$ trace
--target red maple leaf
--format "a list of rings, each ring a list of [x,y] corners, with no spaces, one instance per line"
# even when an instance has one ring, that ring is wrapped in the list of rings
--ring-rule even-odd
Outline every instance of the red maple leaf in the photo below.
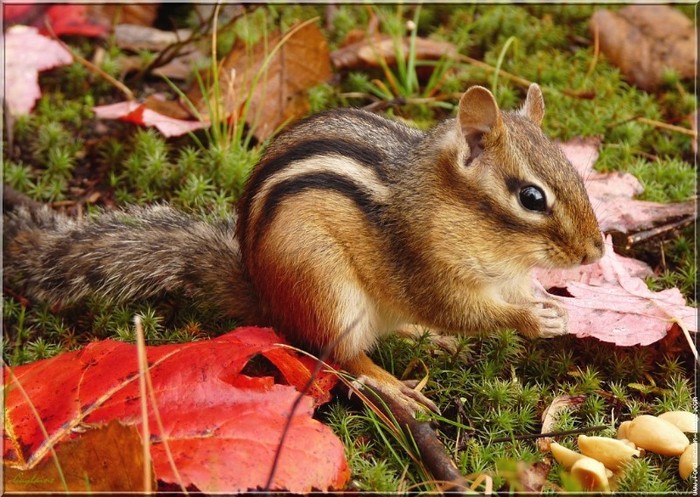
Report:
[[[41,4],[28,2],[24,4],[3,5],[3,11],[7,25],[22,24],[38,28],[42,34],[49,34],[52,30],[57,36],[66,35],[72,35],[92,37],[106,36],[110,27],[90,17],[87,5],[76,4],[62,5]],[[47,23],[51,29],[46,28]]]
[[[179,136],[200,129],[209,127],[212,123],[205,121],[197,121],[180,119],[165,115],[157,111],[150,108],[148,102],[125,101],[117,103],[94,107],[93,110],[97,118],[104,119],[117,119],[145,126],[152,126],[159,130],[164,136],[168,137]]]
[[[295,354],[279,347],[281,340],[270,329],[242,328],[210,341],[147,347],[147,357],[158,413],[150,401],[148,418],[151,431],[151,452],[156,476],[160,481],[196,487],[203,492],[239,492],[261,487],[266,481],[288,417],[292,416],[271,489],[303,493],[315,489],[341,488],[347,480],[349,472],[342,444],[329,428],[312,419],[314,401],[305,395],[294,413],[291,408],[299,393],[290,386],[275,384],[271,377],[248,377],[240,372],[253,355],[278,350],[276,362],[287,362],[296,372],[304,370]],[[43,459],[54,445],[75,436],[73,432],[84,424],[105,424],[113,420],[141,427],[137,361],[135,346],[107,339],[93,343],[79,351],[62,354],[57,357],[4,371],[7,379],[3,453],[5,464],[28,469]],[[174,467],[167,461],[166,444],[173,456]],[[306,382],[310,379],[297,376],[296,380]]]

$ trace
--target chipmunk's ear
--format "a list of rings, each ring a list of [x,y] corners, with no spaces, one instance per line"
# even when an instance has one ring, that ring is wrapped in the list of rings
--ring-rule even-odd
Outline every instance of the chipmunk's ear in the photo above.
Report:
[[[545,111],[545,106],[543,96],[539,85],[532,83],[529,87],[525,102],[520,112],[523,116],[527,117],[532,121],[539,126],[543,119]]]
[[[470,159],[474,159],[483,150],[482,139],[485,134],[498,134],[503,128],[503,122],[498,105],[492,93],[486,88],[479,86],[471,86],[460,99],[458,120],[462,133],[470,148]]]

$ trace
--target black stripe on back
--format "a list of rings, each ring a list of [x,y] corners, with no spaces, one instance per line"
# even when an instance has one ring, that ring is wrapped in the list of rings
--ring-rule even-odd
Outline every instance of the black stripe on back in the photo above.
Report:
[[[370,222],[378,227],[382,225],[382,212],[384,205],[373,200],[371,194],[353,181],[336,173],[328,172],[318,172],[301,175],[282,181],[270,189],[263,205],[261,214],[257,222],[259,228],[255,235],[254,244],[257,245],[259,238],[272,221],[280,204],[287,198],[308,190],[323,190],[342,195],[351,200]]]
[[[279,171],[292,162],[304,160],[316,156],[321,156],[334,154],[343,157],[348,157],[363,166],[373,170],[383,182],[387,179],[386,173],[383,169],[382,164],[383,158],[381,154],[381,150],[376,147],[369,147],[357,142],[335,138],[331,139],[308,140],[297,144],[281,153],[265,161],[260,172],[254,179],[251,185],[253,191],[257,191],[265,180]]]
[[[306,140],[288,148],[284,152],[265,159],[259,164],[250,177],[238,205],[238,212],[240,217],[239,226],[247,226],[250,207],[251,202],[266,180],[295,161],[301,161],[316,156],[330,155],[331,154],[350,158],[363,166],[373,170],[382,181],[386,181],[387,177],[382,165],[381,151],[374,147],[365,146],[355,141],[349,141],[335,138],[330,139]],[[243,241],[246,236],[245,230],[239,231],[239,235]]]

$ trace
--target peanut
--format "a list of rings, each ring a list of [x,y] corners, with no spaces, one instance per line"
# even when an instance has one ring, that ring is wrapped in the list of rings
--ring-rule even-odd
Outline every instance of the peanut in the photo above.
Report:
[[[697,468],[698,464],[698,443],[696,442],[687,447],[679,459],[679,473],[682,479],[687,480]]]
[[[555,442],[550,443],[550,449],[556,461],[560,463],[565,469],[569,470],[577,460],[586,456],[569,449]]]
[[[631,461],[634,456],[639,457],[640,452],[620,440],[605,437],[580,435],[578,438],[578,444],[579,448],[584,455],[591,457],[601,462],[608,468],[614,471],[618,470]]]
[[[698,433],[698,416],[692,412],[684,411],[668,411],[658,416],[658,418],[669,422],[673,424],[685,433]]]
[[[618,428],[617,434],[617,438],[620,439],[628,439],[628,430],[629,426],[631,423],[631,421],[623,421]]]
[[[627,438],[634,443],[637,447],[659,454],[667,456],[680,456],[690,443],[686,435],[677,427],[673,424],[657,417],[648,415],[640,415],[631,421],[627,428]]]
[[[605,466],[600,462],[589,457],[583,456],[574,463],[571,468],[571,475],[581,484],[584,489],[606,492],[610,492],[610,487]]]

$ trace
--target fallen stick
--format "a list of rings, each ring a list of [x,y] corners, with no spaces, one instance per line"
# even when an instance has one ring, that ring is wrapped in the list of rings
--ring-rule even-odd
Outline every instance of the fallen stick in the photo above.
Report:
[[[394,419],[398,425],[414,442],[420,453],[421,460],[440,486],[442,492],[449,492],[474,493],[472,486],[466,478],[462,475],[454,462],[449,456],[444,446],[440,441],[430,422],[418,421],[414,416],[412,411],[392,398],[374,390],[366,386],[363,390],[365,403],[374,411],[380,409],[387,416]],[[375,396],[380,402],[372,402],[369,396]]]

